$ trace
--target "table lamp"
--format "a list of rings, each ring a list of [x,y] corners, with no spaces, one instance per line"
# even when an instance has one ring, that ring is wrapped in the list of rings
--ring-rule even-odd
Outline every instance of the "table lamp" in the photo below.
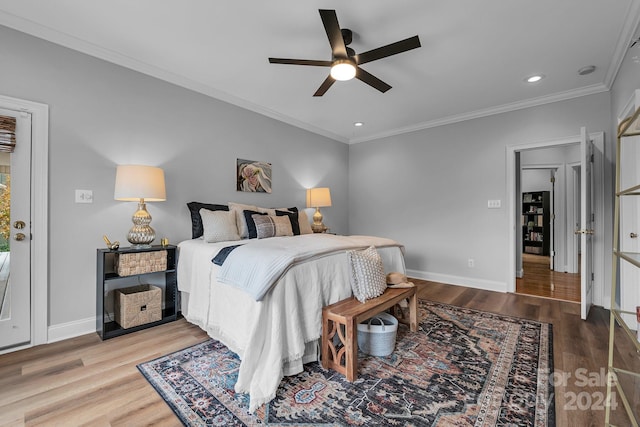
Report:
[[[317,209],[313,216],[313,223],[311,227],[314,233],[324,233],[328,228],[322,223],[323,217],[319,209],[321,207],[328,207],[332,206],[330,192],[329,188],[312,188],[307,190],[307,207],[312,207]]]
[[[138,201],[138,210],[133,214],[132,218],[133,226],[128,233],[127,238],[134,248],[148,248],[155,238],[155,232],[150,225],[152,218],[146,208],[146,202],[165,201],[166,195],[164,173],[161,168],[141,165],[117,165],[115,185],[114,199],[121,201]]]

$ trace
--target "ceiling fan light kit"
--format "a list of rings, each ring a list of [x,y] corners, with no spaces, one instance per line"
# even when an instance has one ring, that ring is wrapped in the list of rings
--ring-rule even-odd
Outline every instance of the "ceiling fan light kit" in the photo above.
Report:
[[[383,93],[391,89],[390,85],[364,70],[360,65],[421,47],[418,35],[356,55],[354,50],[348,46],[352,40],[352,30],[340,28],[335,10],[320,9],[319,11],[332,51],[332,60],[313,60],[278,58],[269,58],[269,62],[275,64],[283,64],[330,67],[330,73],[314,94],[314,96],[323,96],[336,80],[344,81],[356,78]]]
[[[352,60],[346,59],[339,59],[333,62],[330,72],[331,77],[339,81],[347,81],[353,79],[356,75],[356,67]]]

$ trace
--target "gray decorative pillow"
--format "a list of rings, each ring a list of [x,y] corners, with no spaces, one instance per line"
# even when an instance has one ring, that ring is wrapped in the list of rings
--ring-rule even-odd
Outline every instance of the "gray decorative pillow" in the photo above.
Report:
[[[301,210],[298,214],[298,218],[300,231],[300,234],[313,234],[312,228],[307,215],[305,211]]]
[[[257,239],[272,237],[287,236],[293,236],[292,226],[288,217],[284,216],[253,214],[251,216],[255,224]]]
[[[211,211],[204,208],[200,210],[203,227],[203,237],[205,241],[211,243],[215,242],[240,240],[236,223],[236,214],[232,211]]]
[[[348,250],[347,252],[351,273],[351,283],[352,291],[356,299],[363,303],[368,299],[374,298],[383,294],[387,288],[386,277],[382,260],[374,246],[371,246],[364,250]]]

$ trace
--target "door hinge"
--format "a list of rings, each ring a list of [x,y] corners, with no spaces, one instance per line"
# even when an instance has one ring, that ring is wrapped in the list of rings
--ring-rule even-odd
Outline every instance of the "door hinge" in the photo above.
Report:
[[[555,183],[556,180],[554,176],[553,175],[550,179],[551,184],[552,183]]]
[[[591,154],[590,157],[590,163],[594,163],[594,154]]]
[[[591,276],[591,281],[594,281],[594,274],[592,271]]]

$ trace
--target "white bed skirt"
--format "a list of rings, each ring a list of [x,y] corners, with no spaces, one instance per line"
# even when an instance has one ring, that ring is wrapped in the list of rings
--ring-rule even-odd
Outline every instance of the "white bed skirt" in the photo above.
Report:
[[[290,376],[295,375],[303,371],[303,365],[307,363],[318,361],[320,360],[320,338],[306,343],[303,356],[300,358],[283,362],[283,372],[284,376]],[[189,321],[188,311],[189,299],[189,293],[185,292],[180,293],[182,315]],[[223,334],[216,333],[212,334],[206,328],[201,325],[197,325],[207,332],[209,336],[221,342],[235,352],[230,346],[231,343],[226,342],[222,336]]]

